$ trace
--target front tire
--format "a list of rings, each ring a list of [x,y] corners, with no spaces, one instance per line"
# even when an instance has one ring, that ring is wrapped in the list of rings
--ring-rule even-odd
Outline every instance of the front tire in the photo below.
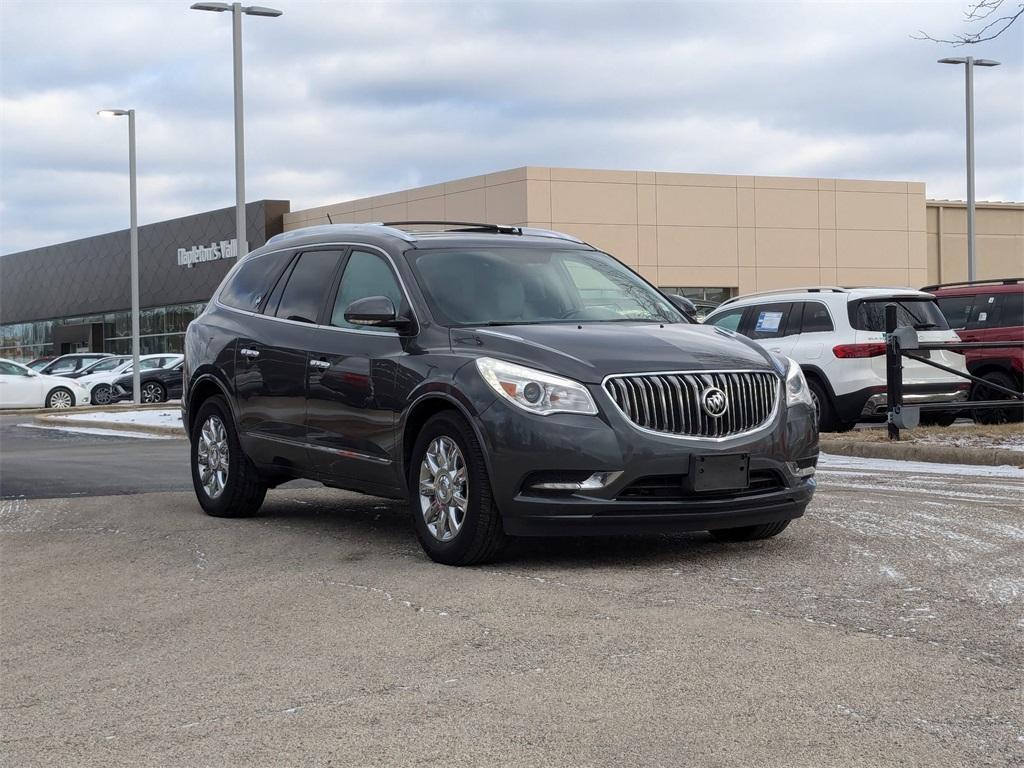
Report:
[[[267,488],[254,464],[242,451],[228,405],[220,396],[207,399],[197,411],[190,438],[190,461],[194,488],[198,500],[206,514],[217,517],[243,517],[255,514],[263,503]]]
[[[100,384],[93,388],[91,395],[91,403],[95,405],[106,405],[111,403],[113,398],[113,392],[111,386],[104,384]]]
[[[75,403],[75,399],[73,394],[70,390],[63,387],[57,387],[48,394],[45,403],[46,408],[51,409],[68,409],[74,407]]]
[[[733,543],[765,539],[775,537],[788,527],[790,519],[765,524],[713,530],[708,532],[719,541]]]
[[[819,432],[833,432],[842,431],[830,394],[824,386],[814,378],[808,378],[808,384],[818,420]]]
[[[166,391],[162,384],[158,382],[148,382],[141,386],[141,395],[140,399],[142,403],[163,403],[166,399]]]
[[[417,437],[408,468],[410,507],[415,531],[423,549],[432,560],[446,565],[461,566],[485,562],[497,557],[506,542],[499,512],[494,502],[482,450],[471,428],[461,416],[453,412],[442,412],[428,420]]]

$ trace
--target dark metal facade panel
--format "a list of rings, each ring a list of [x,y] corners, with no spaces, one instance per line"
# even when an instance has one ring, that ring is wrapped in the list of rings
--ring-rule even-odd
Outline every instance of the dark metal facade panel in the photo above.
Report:
[[[0,323],[13,323],[92,314],[130,308],[130,275],[129,230],[123,230],[79,240],[0,256]],[[160,306],[208,300],[223,277],[237,260],[233,258],[199,263],[187,268],[178,264],[178,249],[205,246],[233,239],[235,234],[235,210],[231,207],[139,227],[140,301],[141,307]],[[247,204],[247,235],[250,250],[260,247],[270,237],[283,230],[283,213],[289,210],[289,201],[265,200]]]

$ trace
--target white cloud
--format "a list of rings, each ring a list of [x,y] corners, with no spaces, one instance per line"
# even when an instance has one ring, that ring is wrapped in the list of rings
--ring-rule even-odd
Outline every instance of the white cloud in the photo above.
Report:
[[[909,39],[919,27],[941,34],[958,26],[961,2],[870,5],[865,3],[352,3],[283,1],[283,18],[244,20],[248,199],[289,198],[299,208],[526,164],[923,180],[934,198],[963,196],[963,72],[934,63],[950,49]],[[44,4],[6,1],[0,8],[0,65],[4,70],[0,119],[0,251],[7,252],[124,227],[126,194],[124,125],[93,116],[102,105],[137,108],[141,212],[143,223],[233,203],[230,24],[226,15],[192,12],[183,2]],[[978,197],[1024,200],[1024,27],[974,53],[1002,60],[1004,65],[976,75]]]

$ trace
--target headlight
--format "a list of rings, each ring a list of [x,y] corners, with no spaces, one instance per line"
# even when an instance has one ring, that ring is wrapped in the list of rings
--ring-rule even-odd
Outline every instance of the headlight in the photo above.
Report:
[[[557,413],[576,413],[592,415],[597,414],[597,408],[588,390],[580,383],[548,373],[493,358],[478,358],[475,363],[484,380],[500,395],[522,409],[541,415]]]
[[[798,363],[788,357],[788,367],[786,377],[786,387],[787,405],[789,407],[802,403],[807,405],[813,408],[813,402],[807,382],[803,373]]]

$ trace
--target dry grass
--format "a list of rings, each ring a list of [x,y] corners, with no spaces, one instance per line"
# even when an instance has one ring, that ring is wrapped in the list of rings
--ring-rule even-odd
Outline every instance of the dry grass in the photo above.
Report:
[[[975,444],[990,447],[999,447],[1024,441],[1024,423],[993,425],[958,423],[948,427],[930,426],[901,430],[901,441],[920,442],[932,444],[967,445]],[[886,427],[881,425],[856,429],[845,433],[822,433],[823,439],[857,442],[886,442],[888,438]]]

